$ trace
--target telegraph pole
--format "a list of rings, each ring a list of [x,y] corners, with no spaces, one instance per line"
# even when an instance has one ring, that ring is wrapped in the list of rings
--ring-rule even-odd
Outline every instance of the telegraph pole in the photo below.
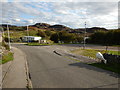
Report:
[[[84,37],[84,42],[83,49],[85,49],[85,44],[86,46],[85,42],[86,44],[86,23],[85,21],[85,26]]]
[[[27,39],[29,44],[29,36],[28,25],[27,26],[27,34],[28,38]]]
[[[27,25],[27,34],[28,38],[27,39],[29,44],[29,29],[28,31],[29,27],[28,29],[29,25]],[[26,22],[32,23],[33,23],[33,20],[29,20]],[[28,24],[29,23],[27,23],[27,24]]]
[[[8,34],[8,44],[11,51],[11,49],[10,38],[10,34],[8,24],[7,22],[7,26]]]

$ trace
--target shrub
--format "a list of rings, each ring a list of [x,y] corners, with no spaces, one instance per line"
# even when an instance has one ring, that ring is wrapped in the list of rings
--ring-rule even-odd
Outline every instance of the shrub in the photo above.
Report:
[[[10,50],[10,48],[8,44],[4,41],[2,41],[2,46],[5,47],[6,50]]]

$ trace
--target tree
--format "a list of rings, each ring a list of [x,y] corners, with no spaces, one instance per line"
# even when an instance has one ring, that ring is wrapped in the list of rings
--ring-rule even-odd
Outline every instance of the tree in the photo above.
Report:
[[[52,31],[46,30],[45,33],[47,36],[51,36],[52,33],[50,32]]]
[[[51,35],[50,40],[55,41],[53,42],[58,43],[59,38],[58,40],[58,35],[59,34],[55,33]]]
[[[59,40],[63,42],[68,43],[75,41],[75,37],[76,39],[75,34],[68,33],[67,31],[61,31],[58,33],[59,39]]]
[[[112,39],[114,44],[119,45],[120,45],[120,38],[119,40],[120,34],[120,30],[115,30],[114,32],[113,30],[113,35]]]
[[[91,43],[102,44],[107,45],[105,46],[112,45],[120,45],[120,42],[119,38],[120,34],[120,30],[111,30],[107,32],[102,31],[96,32],[90,36],[89,42]]]
[[[90,42],[93,43],[100,44],[104,44],[106,40],[105,37],[105,32],[103,31],[99,31],[97,32],[96,32],[90,36]]]
[[[83,41],[83,37],[79,36],[76,36],[76,42],[82,43],[81,42]]]
[[[37,35],[42,37],[45,38],[46,36],[45,32],[40,30],[39,29]]]

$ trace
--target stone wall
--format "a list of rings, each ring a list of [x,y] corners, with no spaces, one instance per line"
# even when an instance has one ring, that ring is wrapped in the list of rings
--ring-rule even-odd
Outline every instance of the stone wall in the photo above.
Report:
[[[116,55],[108,54],[104,53],[103,55],[104,57],[107,61],[107,63],[120,63],[120,55]]]

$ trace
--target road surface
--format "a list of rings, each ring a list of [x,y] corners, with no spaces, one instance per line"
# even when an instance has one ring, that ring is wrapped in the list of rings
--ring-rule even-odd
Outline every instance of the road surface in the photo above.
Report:
[[[20,45],[12,45],[20,49],[24,52],[25,52],[29,67],[30,75],[33,86],[33,88],[118,88],[118,78],[114,73],[107,71],[91,66],[85,64],[79,63],[66,57],[57,55],[53,52],[55,48],[50,49],[51,46],[30,46],[22,45],[18,44]]]

